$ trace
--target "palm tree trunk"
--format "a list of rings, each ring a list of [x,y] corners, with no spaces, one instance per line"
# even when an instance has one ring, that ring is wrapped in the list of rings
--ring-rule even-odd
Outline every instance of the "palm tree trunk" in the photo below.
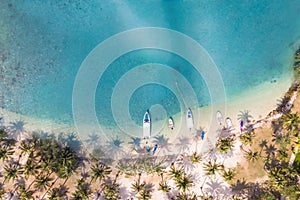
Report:
[[[261,147],[259,155],[260,153],[260,156],[264,147]]]
[[[65,185],[69,178],[69,175],[65,180],[62,185],[63,187]]]
[[[7,179],[7,178],[6,176],[2,183],[3,186],[4,184]]]
[[[27,188],[26,190],[29,190],[32,185],[36,180],[36,177],[30,184]]]

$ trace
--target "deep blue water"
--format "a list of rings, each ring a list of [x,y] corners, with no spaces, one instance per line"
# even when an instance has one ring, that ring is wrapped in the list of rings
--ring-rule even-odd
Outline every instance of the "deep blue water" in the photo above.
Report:
[[[148,27],[160,27],[167,28],[181,32],[194,39],[205,48],[216,64],[222,76],[228,98],[243,91],[266,81],[273,81],[291,72],[290,62],[293,56],[293,52],[297,47],[294,43],[300,39],[300,1],[295,0],[287,1],[200,1],[196,0],[186,1],[115,1],[85,0],[63,1],[54,0],[50,1],[41,1],[1,0],[0,5],[0,32],[1,106],[15,112],[31,116],[53,119],[58,122],[67,122],[72,121],[72,93],[74,81],[80,65],[92,49],[107,38],[113,35],[133,28]],[[211,102],[208,89],[203,79],[187,61],[177,55],[164,51],[152,49],[134,51],[126,54],[115,60],[104,73],[99,82],[96,94],[96,103],[95,108],[100,122],[105,124],[114,125],[111,109],[111,96],[116,83],[124,74],[139,65],[150,63],[158,63],[167,65],[176,70],[188,80],[196,93],[199,105],[206,105]],[[140,123],[141,116],[151,105],[160,104],[165,107],[167,115],[172,115],[180,111],[180,106],[175,94],[167,88],[156,84],[147,84],[134,92],[130,100],[129,108],[131,116],[136,123]],[[162,79],[169,78],[174,83],[176,78],[160,76],[158,72],[158,77]]]

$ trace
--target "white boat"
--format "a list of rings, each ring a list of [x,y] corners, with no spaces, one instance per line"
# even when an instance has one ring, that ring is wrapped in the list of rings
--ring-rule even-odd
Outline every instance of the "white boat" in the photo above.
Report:
[[[150,138],[151,134],[151,120],[150,115],[148,111],[146,111],[143,118],[143,137],[144,139],[148,138],[146,139]]]
[[[222,125],[223,118],[221,112],[219,111],[217,111],[216,115],[217,117],[217,121],[219,125]]]
[[[227,116],[226,121],[227,128],[231,128],[232,126],[232,122],[230,118],[228,117]]]
[[[187,125],[187,127],[191,132],[194,127],[193,118],[192,113],[190,107],[187,112],[186,119]]]
[[[171,116],[168,120],[168,124],[169,128],[171,128],[172,131],[174,128],[174,122],[172,117]]]

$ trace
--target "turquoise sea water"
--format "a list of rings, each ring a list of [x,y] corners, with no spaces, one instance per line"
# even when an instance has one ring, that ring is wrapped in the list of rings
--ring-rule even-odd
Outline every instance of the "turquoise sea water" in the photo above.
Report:
[[[195,40],[205,48],[216,64],[222,76],[227,97],[236,95],[243,91],[266,81],[273,81],[291,73],[290,65],[297,42],[300,38],[300,2],[296,0],[286,1],[200,1],[196,0],[184,1],[102,1],[98,0],[50,1],[29,0],[31,1],[4,0],[0,1],[0,33],[1,107],[25,115],[49,119],[59,122],[72,122],[72,93],[74,81],[81,64],[88,54],[101,42],[113,35],[133,28],[150,27],[160,27],[175,30],[185,34]],[[184,76],[190,83],[197,96],[199,106],[210,104],[211,100],[208,89],[203,79],[187,61],[177,55],[160,50],[152,49],[145,49],[131,52],[124,55],[115,60],[104,73],[98,84],[95,101],[95,107],[99,122],[108,125],[115,125],[111,110],[111,95],[116,84],[123,75],[137,66],[149,63],[158,63],[170,66]],[[179,102],[174,93],[167,88],[157,84],[147,84],[135,90],[130,99],[129,110],[133,120],[140,125],[143,113],[153,105],[159,104],[164,107],[167,115],[171,115],[180,112]],[[175,84],[177,78],[157,73],[158,79],[166,79]]]

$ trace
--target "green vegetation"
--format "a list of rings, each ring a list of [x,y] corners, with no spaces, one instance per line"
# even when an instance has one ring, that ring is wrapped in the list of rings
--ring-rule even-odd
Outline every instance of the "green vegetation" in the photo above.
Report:
[[[0,133],[0,164],[3,168],[0,175],[0,199],[19,199],[23,200],[42,199],[60,200],[65,199],[77,200],[88,199],[103,199],[112,200],[133,198],[143,200],[151,199],[156,191],[165,196],[161,199],[191,200],[202,199],[217,199],[222,195],[232,199],[300,199],[300,141],[299,126],[300,98],[296,99],[295,106],[290,109],[286,106],[289,102],[294,91],[298,92],[298,84],[295,84],[281,101],[274,112],[283,114],[280,118],[272,121],[271,127],[267,126],[253,130],[252,117],[247,110],[238,113],[238,120],[245,122],[246,129],[238,137],[226,129],[217,140],[215,144],[211,144],[209,151],[205,153],[197,151],[197,143],[199,139],[199,134],[194,142],[196,149],[191,153],[190,149],[191,141],[189,137],[180,138],[177,146],[181,153],[171,156],[159,156],[140,153],[141,147],[141,139],[132,137],[129,143],[138,156],[134,157],[129,157],[115,161],[104,158],[105,151],[97,145],[98,136],[94,134],[89,134],[87,142],[95,148],[92,154],[98,158],[87,155],[75,133],[65,134],[61,133],[57,136],[43,132],[32,133],[31,137],[21,140],[21,135],[26,133],[24,128],[25,122],[21,121],[11,122],[7,127],[1,126]],[[118,138],[114,138],[106,144],[111,155],[116,157],[121,153],[125,153],[121,146],[125,143]],[[160,148],[159,152],[167,152],[171,151],[169,140],[165,135],[157,135],[152,139]],[[233,149],[240,152],[244,157],[241,163],[233,167],[226,164],[226,159],[232,157]],[[295,70],[300,74],[300,49],[295,54]],[[130,187],[125,187],[121,182],[125,179],[130,181]],[[200,194],[195,194],[195,188],[200,189]],[[200,177],[197,170],[204,171]],[[241,142],[240,150],[236,145],[240,144],[236,140]],[[290,159],[294,153],[295,160]],[[224,180],[231,186],[225,185]]]

